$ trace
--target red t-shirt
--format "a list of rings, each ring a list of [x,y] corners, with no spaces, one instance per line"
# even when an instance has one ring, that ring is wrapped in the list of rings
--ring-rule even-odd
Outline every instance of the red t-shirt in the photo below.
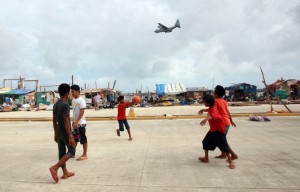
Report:
[[[228,105],[226,101],[222,98],[215,98],[215,105],[218,111],[222,117],[225,124],[225,126],[227,126],[231,124],[230,119],[230,117],[228,111]]]
[[[217,106],[212,106],[214,107],[209,107],[207,110],[208,114],[213,118],[209,120],[208,121],[210,126],[210,130],[208,130],[212,132],[216,131],[220,131],[220,132],[225,134],[225,128],[222,116],[221,116],[216,107]]]
[[[118,106],[118,111],[117,120],[125,120],[126,118],[126,109],[129,105],[129,103],[127,102],[122,102],[124,103],[119,103]]]

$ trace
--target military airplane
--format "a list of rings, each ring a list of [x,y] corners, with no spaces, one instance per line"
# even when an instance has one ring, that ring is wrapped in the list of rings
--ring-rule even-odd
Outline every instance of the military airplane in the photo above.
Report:
[[[158,29],[153,32],[158,33],[163,32],[168,33],[172,32],[172,30],[176,28],[177,26],[177,28],[181,28],[180,25],[180,23],[178,19],[173,27],[169,27],[169,28],[165,26],[160,23],[158,23]]]

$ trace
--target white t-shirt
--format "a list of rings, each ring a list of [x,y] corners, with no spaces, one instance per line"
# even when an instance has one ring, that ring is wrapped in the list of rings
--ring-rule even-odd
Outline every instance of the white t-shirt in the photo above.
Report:
[[[84,109],[86,108],[86,104],[85,100],[80,97],[79,96],[76,100],[75,97],[72,101],[73,113],[73,117],[75,122],[80,113],[80,109]],[[80,120],[79,120],[78,124],[86,124],[86,120],[84,116],[84,114]]]

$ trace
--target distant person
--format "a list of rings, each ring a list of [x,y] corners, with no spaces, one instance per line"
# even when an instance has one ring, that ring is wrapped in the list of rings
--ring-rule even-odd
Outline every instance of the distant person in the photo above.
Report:
[[[14,98],[12,94],[9,99],[10,99],[9,103],[11,104],[9,105],[13,105],[14,101]]]
[[[73,129],[74,131],[73,132],[76,137],[75,149],[79,140],[83,147],[83,154],[79,157],[77,159],[78,161],[85,160],[88,158],[87,155],[87,151],[88,145],[86,133],[86,120],[84,115],[85,107],[86,109],[86,104],[85,100],[81,97],[80,96],[80,87],[77,85],[72,85],[71,88],[72,96],[75,98],[72,100],[73,114]],[[79,135],[79,139],[78,137]]]
[[[123,132],[124,130],[124,124],[129,136],[129,141],[133,140],[132,139],[130,128],[130,127],[127,120],[126,115],[126,108],[133,105],[133,103],[125,102],[124,100],[124,96],[119,96],[118,99],[118,111],[117,118],[119,126],[119,129],[116,129],[116,132],[118,136],[120,136],[120,132]]]
[[[230,150],[227,142],[225,130],[225,126],[223,122],[222,116],[219,113],[215,105],[215,100],[213,96],[208,94],[203,97],[203,99],[205,106],[209,108],[206,110],[208,114],[207,113],[207,118],[200,122],[200,125],[204,126],[208,120],[210,128],[209,130],[202,142],[203,144],[203,149],[205,150],[205,154],[204,157],[200,157],[198,158],[201,162],[208,163],[209,163],[209,159],[208,152],[210,150],[214,151],[217,146],[222,152],[226,153],[226,155],[228,159],[229,164],[229,168],[234,169],[235,167],[234,163],[232,162],[231,157],[229,153]]]
[[[113,95],[112,94],[109,96],[110,104],[110,109],[114,109],[114,106],[115,104]]]
[[[100,96],[98,92],[97,95],[94,96],[93,101],[94,99],[94,104],[95,110],[99,110],[100,98]]]
[[[67,170],[66,163],[70,157],[75,155],[75,144],[73,136],[71,129],[70,120],[70,108],[68,102],[70,87],[68,84],[63,83],[58,87],[58,91],[60,96],[60,100],[55,103],[53,107],[53,120],[54,136],[54,140],[58,145],[59,161],[54,165],[49,168],[49,170],[53,179],[56,183],[59,181],[57,174],[58,169],[61,168],[63,172],[61,179],[66,179],[70,177],[75,175],[74,173]],[[67,147],[68,151],[65,151]]]
[[[10,99],[7,95],[5,98],[5,102],[8,106],[10,103]]]

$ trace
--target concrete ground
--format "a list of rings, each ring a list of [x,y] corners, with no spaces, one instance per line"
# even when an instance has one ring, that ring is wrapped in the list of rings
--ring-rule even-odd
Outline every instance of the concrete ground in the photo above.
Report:
[[[208,125],[203,127],[199,125],[199,119],[151,120],[130,120],[133,137],[133,141],[128,141],[126,132],[122,133],[121,137],[116,137],[115,130],[118,126],[117,121],[88,121],[87,132],[89,145],[88,152],[89,159],[81,162],[71,159],[66,163],[69,170],[76,172],[75,176],[66,180],[61,180],[55,185],[47,168],[57,162],[57,146],[53,139],[53,130],[51,121],[37,122],[16,122],[0,121],[1,154],[0,161],[0,192],[21,191],[41,192],[46,191],[61,191],[96,192],[101,191],[148,192],[169,191],[176,192],[183,191],[190,192],[203,191],[207,192],[232,191],[254,191],[300,191],[300,130],[300,116],[272,116],[270,122],[257,122],[249,121],[247,117],[238,117],[234,118],[237,128],[231,127],[228,136],[229,143],[240,157],[236,162],[236,169],[232,170],[228,168],[228,164],[223,160],[212,158],[220,153],[218,149],[210,153],[210,164],[200,163],[197,158],[203,155],[202,141],[208,129]],[[82,147],[78,145],[76,157],[82,153]],[[59,176],[63,175],[60,170]]]

